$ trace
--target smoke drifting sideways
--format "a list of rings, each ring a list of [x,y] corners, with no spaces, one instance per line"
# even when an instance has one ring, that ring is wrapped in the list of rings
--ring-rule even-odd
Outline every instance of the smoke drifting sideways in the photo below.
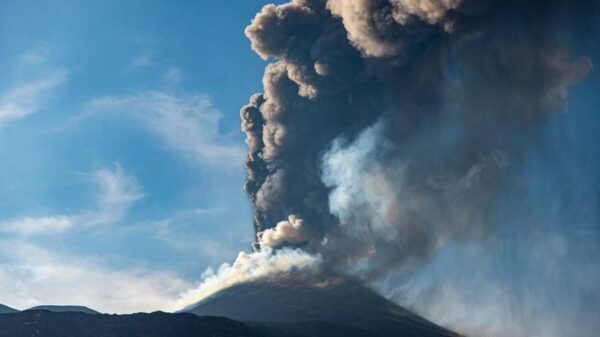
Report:
[[[263,81],[264,93],[253,95],[241,111],[242,129],[246,133],[249,152],[245,164],[249,175],[244,187],[253,207],[257,238],[253,253],[242,253],[236,262],[208,274],[203,285],[182,297],[181,304],[190,304],[234,283],[284,274],[313,275],[348,275],[360,279],[433,320],[462,332],[480,336],[512,335],[591,336],[600,326],[600,268],[595,262],[600,255],[599,210],[600,174],[597,130],[600,120],[586,104],[575,105],[591,124],[570,122],[574,103],[568,99],[573,88],[600,85],[592,66],[599,53],[600,1],[386,0],[296,0],[286,4],[265,6],[245,32],[258,56],[273,62],[266,67]],[[578,98],[593,103],[593,89]]]

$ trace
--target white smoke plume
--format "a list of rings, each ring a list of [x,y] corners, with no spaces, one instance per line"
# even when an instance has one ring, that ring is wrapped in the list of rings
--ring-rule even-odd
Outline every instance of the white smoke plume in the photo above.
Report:
[[[195,289],[190,290],[181,294],[171,310],[176,310],[188,307],[201,301],[224,289],[234,285],[259,279],[268,278],[289,276],[294,274],[305,275],[316,274],[320,271],[321,259],[321,255],[311,255],[299,249],[292,249],[286,248],[274,251],[266,247],[260,251],[250,253],[240,252],[237,258],[232,264],[226,263],[220,266],[216,271],[210,268],[205,271],[203,275],[201,284]]]
[[[258,243],[261,248],[276,248],[284,244],[297,244],[307,242],[310,238],[310,237],[304,228],[304,221],[294,215],[290,215],[288,220],[279,222],[274,228],[270,228],[258,233],[257,234]]]

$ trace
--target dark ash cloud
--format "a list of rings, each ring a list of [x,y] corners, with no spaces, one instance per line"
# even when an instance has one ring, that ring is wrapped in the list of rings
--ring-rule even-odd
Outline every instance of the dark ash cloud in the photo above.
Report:
[[[266,5],[245,31],[259,57],[273,62],[266,68],[263,80],[264,92],[253,96],[241,110],[242,128],[246,134],[249,151],[246,163],[248,177],[245,187],[254,209],[257,250],[263,246],[260,239],[269,238],[269,249],[290,246],[322,255],[325,271],[349,273],[369,281],[378,281],[392,274],[413,271],[428,261],[448,243],[492,242],[498,229],[494,217],[502,197],[515,191],[514,180],[526,162],[528,150],[538,142],[536,130],[553,116],[566,110],[570,88],[593,72],[592,58],[588,55],[597,41],[598,1],[558,1],[550,2],[450,0],[295,0],[283,5]]]

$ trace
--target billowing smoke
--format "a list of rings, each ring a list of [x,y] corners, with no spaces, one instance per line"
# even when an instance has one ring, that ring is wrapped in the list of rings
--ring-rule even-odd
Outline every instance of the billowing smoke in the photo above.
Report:
[[[294,252],[306,264],[307,256],[318,256],[319,272],[357,276],[404,303],[408,303],[434,320],[440,320],[442,303],[401,286],[423,275],[422,271],[468,246],[488,253],[509,242],[523,251],[515,252],[520,258],[539,248],[539,254],[558,241],[573,242],[552,231],[553,244],[545,245],[549,228],[531,210],[515,199],[527,203],[527,177],[536,153],[544,153],[545,139],[541,130],[568,111],[570,90],[584,79],[595,78],[592,64],[595,59],[600,15],[598,1],[391,0],[295,0],[283,5],[266,5],[245,30],[253,48],[263,59],[272,61],[263,77],[264,93],[254,95],[241,111],[242,129],[246,133],[249,153],[245,164],[249,173],[245,186],[254,210],[254,223],[257,236],[255,252],[266,260]],[[502,333],[502,328],[520,323],[503,317],[499,329],[485,329],[498,316],[465,323],[481,303],[472,300],[473,309],[444,323],[482,335]],[[453,289],[455,295],[439,294],[444,303],[465,303],[464,296]],[[490,273],[465,286],[481,288],[496,274]],[[592,189],[587,204],[593,212],[598,207],[597,189]],[[518,271],[511,270],[516,276],[509,281],[498,281],[501,290],[519,283]],[[511,329],[510,336],[527,336],[534,328]],[[578,324],[584,337],[597,323]],[[538,241],[528,242],[520,233],[538,233]],[[573,287],[575,297],[582,283],[576,282],[557,285]],[[564,330],[545,331],[547,336],[564,335]],[[517,292],[502,292],[497,298],[516,296]],[[597,292],[599,286],[586,284],[586,291]],[[427,291],[447,289],[435,283]],[[546,313],[532,309],[530,315]],[[597,268],[591,277],[598,280]],[[558,261],[553,270],[563,268]]]
[[[254,49],[262,58],[275,60],[267,68],[263,79],[265,92],[254,96],[241,114],[250,152],[246,162],[249,173],[245,188],[254,206],[256,231],[270,238],[271,228],[290,215],[303,219],[302,234],[291,230],[290,244],[306,241],[307,251],[331,251],[327,257],[353,260],[354,256],[372,260],[363,272],[373,277],[416,260],[428,259],[446,240],[483,239],[490,234],[490,216],[512,173],[522,165],[524,149],[533,141],[532,130],[550,116],[565,109],[569,89],[591,70],[591,61],[583,55],[573,54],[560,34],[570,33],[559,11],[576,11],[585,6],[519,4],[515,2],[492,3],[451,0],[344,1],[298,1],[278,6],[268,4],[245,31]],[[280,243],[286,238],[278,234]]]
[[[294,275],[312,280],[318,278],[321,273],[322,260],[320,255],[309,254],[299,249],[284,248],[276,251],[264,246],[261,251],[250,253],[240,252],[233,264],[224,263],[216,271],[210,268],[204,272],[201,285],[182,294],[175,304],[173,310],[188,307],[222,290],[234,285],[266,278],[280,277]]]

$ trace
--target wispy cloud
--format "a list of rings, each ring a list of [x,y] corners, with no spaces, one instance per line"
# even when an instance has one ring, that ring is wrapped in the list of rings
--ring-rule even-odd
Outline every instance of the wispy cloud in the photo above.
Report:
[[[15,234],[21,236],[57,234],[74,229],[87,230],[117,223],[126,216],[132,204],[145,197],[142,188],[134,177],[125,173],[119,164],[115,164],[112,169],[103,169],[96,171],[89,175],[93,183],[97,185],[99,192],[95,207],[72,214],[64,214],[38,217],[24,216],[0,222],[0,232]]]
[[[22,65],[34,66],[42,64],[47,61],[47,50],[43,49],[31,49],[33,50],[28,50],[24,52],[17,57],[17,62]]]
[[[173,149],[181,153],[198,164],[218,166],[220,168],[231,168],[239,165],[244,157],[243,147],[228,134],[219,133],[219,123],[222,116],[221,112],[214,108],[207,96],[198,94],[178,94],[156,91],[145,91],[131,95],[109,96],[96,99],[88,104],[86,111],[79,119],[89,118],[100,113],[111,114],[133,118],[151,131]]]
[[[178,294],[189,288],[191,284],[169,272],[130,267],[126,270],[112,268],[94,258],[61,254],[19,241],[0,241],[0,302],[21,309],[43,304],[71,304],[86,305],[102,312],[115,313],[129,313],[141,311],[149,312],[159,310],[166,310],[173,307]]]
[[[10,122],[22,119],[29,115],[36,113],[41,109],[44,103],[54,92],[57,87],[66,82],[68,73],[65,69],[57,70],[42,78],[19,84],[8,90],[0,94],[0,127]],[[30,59],[35,56],[29,56]]]
[[[91,176],[93,181],[99,188],[101,192],[98,197],[97,206],[95,210],[86,214],[83,218],[84,222],[89,225],[108,224],[116,223],[125,216],[132,204],[144,197],[143,189],[134,176],[126,174],[117,162],[112,169],[102,169],[94,172]]]
[[[74,224],[74,217],[68,216],[52,216],[48,217],[24,217],[2,222],[0,224],[0,232],[17,233],[23,235],[28,235],[54,233],[59,233],[70,229]]]

